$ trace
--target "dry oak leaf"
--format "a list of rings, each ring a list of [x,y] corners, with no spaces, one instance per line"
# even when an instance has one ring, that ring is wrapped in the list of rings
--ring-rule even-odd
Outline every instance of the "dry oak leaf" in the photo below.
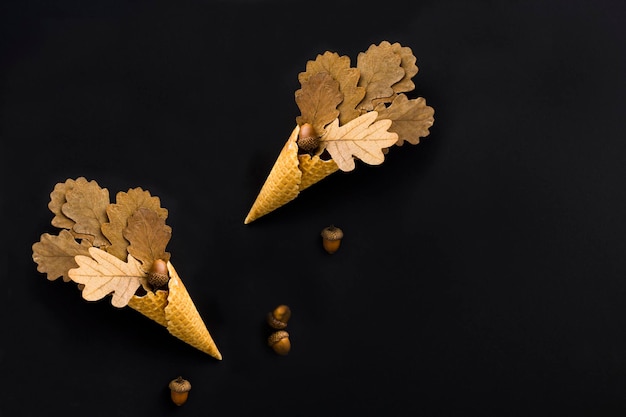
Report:
[[[379,47],[390,47],[395,53],[401,57],[400,65],[404,70],[405,73],[403,78],[391,86],[395,93],[399,93],[412,91],[415,87],[415,85],[412,79],[418,72],[418,68],[416,64],[417,59],[414,55],[410,47],[403,46],[399,43],[390,44],[388,41],[382,41],[379,45]]]
[[[302,83],[302,88],[295,92],[295,100],[302,114],[296,118],[297,125],[301,125],[305,123],[310,123],[318,134],[322,134],[326,125],[338,117],[339,113],[337,106],[343,100],[343,96],[339,89],[339,84],[329,73],[321,72],[312,76],[306,81]]]
[[[402,79],[391,86],[394,93],[388,97],[383,97],[372,100],[372,105],[375,111],[381,104],[390,103],[401,93],[411,91],[416,87],[412,79],[418,73],[418,68],[415,63],[417,59],[416,58],[409,47],[403,47],[398,43],[390,44],[387,40],[380,43],[379,47],[388,47],[401,57],[400,66],[404,69],[405,73]]]
[[[378,119],[389,119],[393,121],[389,131],[398,133],[398,141],[395,145],[402,146],[405,140],[414,145],[419,143],[421,137],[425,137],[429,135],[429,128],[434,124],[434,109],[426,104],[425,99],[421,97],[414,99],[409,99],[403,94],[399,94],[388,107],[381,103],[376,108],[378,115]]]
[[[128,247],[128,253],[141,262],[146,271],[150,268],[155,259],[161,259],[167,262],[170,258],[170,254],[164,250],[171,238],[172,232],[171,227],[166,225],[164,219],[160,217],[156,211],[141,206],[129,219],[127,227],[123,231],[124,237],[131,243]]]
[[[347,56],[340,56],[334,52],[327,51],[323,54],[318,54],[315,60],[308,61],[306,65],[306,71],[299,74],[298,79],[301,84],[305,83],[311,76],[321,72],[328,72],[339,84],[339,89],[343,96],[343,100],[338,107],[340,124],[344,124],[360,115],[360,111],[356,107],[362,100],[365,95],[365,88],[357,86],[360,76],[360,71],[356,68],[350,66],[350,58]]]
[[[357,57],[357,67],[360,71],[361,76],[358,85],[365,88],[366,92],[365,96],[359,105],[359,108],[366,111],[371,111],[374,107],[373,100],[387,98],[392,98],[395,92],[392,86],[401,80],[405,77],[405,69],[401,67],[402,60],[402,56],[395,52],[394,48],[387,42],[381,42],[381,45],[372,45],[364,52],[359,53]]]
[[[379,112],[370,111],[340,127],[338,118],[328,125],[326,133],[321,139],[322,144],[342,171],[352,171],[355,167],[354,157],[370,165],[380,165],[384,160],[383,150],[395,144],[398,139],[397,133],[387,131],[393,122],[387,119],[376,121]]]
[[[51,222],[52,225],[58,228],[72,229],[75,223],[74,221],[63,214],[62,207],[67,201],[66,196],[67,191],[72,189],[77,180],[85,182],[87,181],[84,177],[80,177],[76,180],[72,179],[67,179],[65,183],[57,183],[50,195],[50,202],[48,203],[48,207],[53,214],[55,214]]]
[[[67,190],[65,194],[66,201],[62,206],[62,210],[63,214],[75,222],[72,228],[75,232],[93,236],[93,245],[99,247],[106,246],[110,243],[102,233],[101,229],[101,225],[108,221],[106,209],[110,202],[108,189],[99,187],[96,181],[92,181],[88,182],[82,178],[77,179],[72,188]]]
[[[71,280],[79,284],[83,284],[82,295],[86,301],[97,301],[110,294],[112,295],[111,304],[116,307],[125,307],[140,286],[147,286],[145,274],[139,261],[128,254],[128,262],[124,262],[113,255],[95,247],[90,247],[89,252],[90,256],[78,255],[75,260],[79,267],[69,270],[69,276]]]
[[[75,260],[75,255],[88,255],[89,251],[90,243],[84,240],[79,244],[69,230],[61,230],[58,236],[45,233],[41,236],[40,241],[32,244],[32,258],[38,264],[37,271],[47,274],[47,279],[53,281],[62,276],[64,282],[69,282],[70,278],[67,271],[78,266]]]
[[[168,210],[161,207],[159,197],[152,196],[148,190],[144,191],[141,187],[137,187],[124,192],[118,192],[116,195],[116,204],[109,204],[106,210],[108,221],[101,226],[103,234],[107,237],[111,244],[107,249],[107,251],[122,260],[126,259],[129,242],[125,239],[123,232],[127,226],[129,218],[140,208],[147,208],[156,212],[160,218],[165,220],[168,215]]]

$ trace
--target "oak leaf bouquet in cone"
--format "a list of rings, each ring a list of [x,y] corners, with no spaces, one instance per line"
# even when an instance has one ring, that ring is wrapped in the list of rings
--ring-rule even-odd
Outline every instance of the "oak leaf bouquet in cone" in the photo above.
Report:
[[[61,230],[57,235],[46,233],[42,234],[39,241],[32,245],[32,257],[39,272],[47,274],[47,279],[52,281],[62,277],[63,281],[76,283],[86,301],[97,301],[110,296],[112,306],[120,308],[128,306],[165,327],[173,336],[219,360],[222,356],[181,279],[170,261],[170,253],[165,250],[171,236],[171,228],[165,222],[169,212],[160,206],[160,199],[139,187],[117,193],[115,203],[110,203],[108,189],[100,187],[96,181],[88,181],[84,176],[57,184],[51,193],[48,207],[54,215],[51,224]]]
[[[301,113],[296,119],[296,125],[270,171],[244,221],[248,224],[295,199],[300,192],[339,170],[346,172],[356,169],[356,159],[370,165],[378,165],[382,163],[391,146],[401,146],[406,142],[414,145],[430,133],[429,128],[434,124],[434,111],[422,97],[410,98],[405,94],[415,89],[412,79],[417,73],[416,58],[410,48],[397,43],[382,41],[377,45],[373,44],[365,51],[358,54],[356,67],[351,67],[350,58],[328,51],[307,62],[305,71],[297,76],[302,87],[295,92],[295,99]]]

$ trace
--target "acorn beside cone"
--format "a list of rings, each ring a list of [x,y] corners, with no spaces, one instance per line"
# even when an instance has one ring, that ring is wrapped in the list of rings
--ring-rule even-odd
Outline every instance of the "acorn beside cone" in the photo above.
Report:
[[[324,228],[321,233],[323,248],[330,254],[334,254],[339,248],[344,235],[342,229],[333,225]]]
[[[191,389],[191,385],[189,381],[185,379],[181,376],[180,376],[175,379],[171,381],[168,385],[171,391],[171,398],[174,403],[178,406],[183,405],[187,401],[189,392]]]

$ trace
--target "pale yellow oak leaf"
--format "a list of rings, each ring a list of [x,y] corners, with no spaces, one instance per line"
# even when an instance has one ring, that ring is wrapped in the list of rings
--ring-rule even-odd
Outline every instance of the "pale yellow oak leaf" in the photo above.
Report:
[[[83,298],[88,301],[98,301],[111,293],[111,304],[116,307],[122,307],[126,306],[139,287],[146,284],[145,274],[141,268],[141,263],[128,254],[128,262],[124,262],[113,255],[92,246],[89,250],[90,256],[78,255],[75,260],[79,267],[70,270],[69,275],[72,281],[84,285],[82,292]]]
[[[370,111],[340,127],[338,119],[336,119],[328,125],[326,133],[321,138],[322,144],[342,171],[352,171],[355,167],[354,157],[370,165],[380,165],[384,160],[384,149],[394,145],[398,139],[398,134],[387,131],[392,124],[391,120],[376,120],[378,112]]]

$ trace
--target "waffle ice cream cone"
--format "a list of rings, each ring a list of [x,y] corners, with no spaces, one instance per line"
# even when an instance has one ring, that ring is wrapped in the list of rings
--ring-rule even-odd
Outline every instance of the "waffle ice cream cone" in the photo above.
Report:
[[[245,219],[243,224],[248,224],[293,200],[298,196],[300,192],[340,169],[334,161],[320,159],[318,155],[312,157],[307,154],[299,155],[297,141],[300,127],[296,126],[281,151]]]
[[[329,175],[339,170],[339,168],[333,160],[323,160],[317,155],[312,157],[307,154],[298,156],[300,169],[302,173],[302,177],[300,185],[300,191],[301,191],[318,182]]]
[[[142,296],[134,295],[129,301],[128,306],[138,311],[147,317],[166,327],[168,322],[165,315],[165,306],[167,306],[169,291],[159,290],[156,292],[152,292]]]
[[[167,328],[171,334],[186,343],[221,361],[222,356],[212,338],[183,283],[172,265],[169,261],[167,265],[170,277],[167,291],[161,290],[141,296],[133,296],[127,305]]]

